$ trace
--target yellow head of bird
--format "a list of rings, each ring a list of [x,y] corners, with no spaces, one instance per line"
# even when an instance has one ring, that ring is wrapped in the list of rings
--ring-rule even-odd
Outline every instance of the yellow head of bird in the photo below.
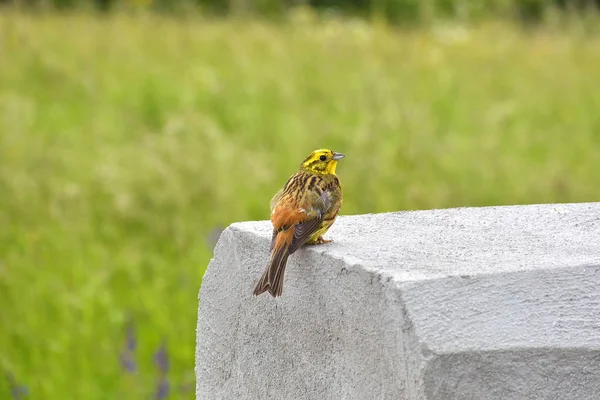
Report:
[[[314,151],[304,160],[300,166],[301,169],[312,173],[323,174],[335,174],[336,167],[338,161],[345,157],[345,155],[328,149],[319,149]]]

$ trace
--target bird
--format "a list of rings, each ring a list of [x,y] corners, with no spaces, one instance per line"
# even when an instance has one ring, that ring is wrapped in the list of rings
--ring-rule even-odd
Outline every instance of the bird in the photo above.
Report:
[[[271,213],[270,218],[273,228],[270,249],[270,259],[260,279],[253,290],[255,297],[267,291],[274,297],[282,296],[284,275],[288,257],[305,244],[309,245],[329,243],[333,241],[322,237],[333,224],[343,203],[343,195],[341,185],[336,173],[337,163],[346,155],[327,149],[316,149],[304,159],[296,173],[289,178],[283,187],[272,198],[270,204]]]

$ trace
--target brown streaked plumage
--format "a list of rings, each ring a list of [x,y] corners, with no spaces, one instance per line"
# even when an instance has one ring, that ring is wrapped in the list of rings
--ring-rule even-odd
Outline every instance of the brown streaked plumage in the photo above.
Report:
[[[337,162],[346,155],[326,149],[320,149],[312,152],[301,164],[297,172],[291,176],[284,186],[271,200],[271,221],[274,227],[271,244],[271,254],[269,263],[254,290],[254,296],[267,291],[274,297],[282,296],[284,274],[288,257],[305,244],[316,244],[332,242],[322,237],[335,221],[342,204],[342,190],[338,179],[335,173]]]

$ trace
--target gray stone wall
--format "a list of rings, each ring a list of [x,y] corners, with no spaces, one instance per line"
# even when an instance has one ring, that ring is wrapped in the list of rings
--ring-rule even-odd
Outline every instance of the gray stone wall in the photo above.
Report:
[[[266,294],[253,298],[252,290],[268,260],[271,226],[268,221],[236,223],[226,229],[220,239],[201,286],[196,359],[197,399],[331,399],[524,400],[528,399],[577,400],[600,400],[600,203],[582,203],[433,210],[339,217],[326,237],[334,239],[333,243],[302,248],[288,259],[283,296],[275,299]]]

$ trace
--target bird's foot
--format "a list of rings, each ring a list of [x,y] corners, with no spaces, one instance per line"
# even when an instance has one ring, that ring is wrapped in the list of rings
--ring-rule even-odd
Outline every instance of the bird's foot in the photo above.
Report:
[[[315,244],[321,244],[330,243],[334,241],[331,239],[325,239],[321,236],[319,236],[316,240]]]
[[[334,241],[330,239],[325,239],[321,236],[319,236],[319,237],[311,241],[305,243],[306,246],[310,246],[315,245],[329,243]]]

